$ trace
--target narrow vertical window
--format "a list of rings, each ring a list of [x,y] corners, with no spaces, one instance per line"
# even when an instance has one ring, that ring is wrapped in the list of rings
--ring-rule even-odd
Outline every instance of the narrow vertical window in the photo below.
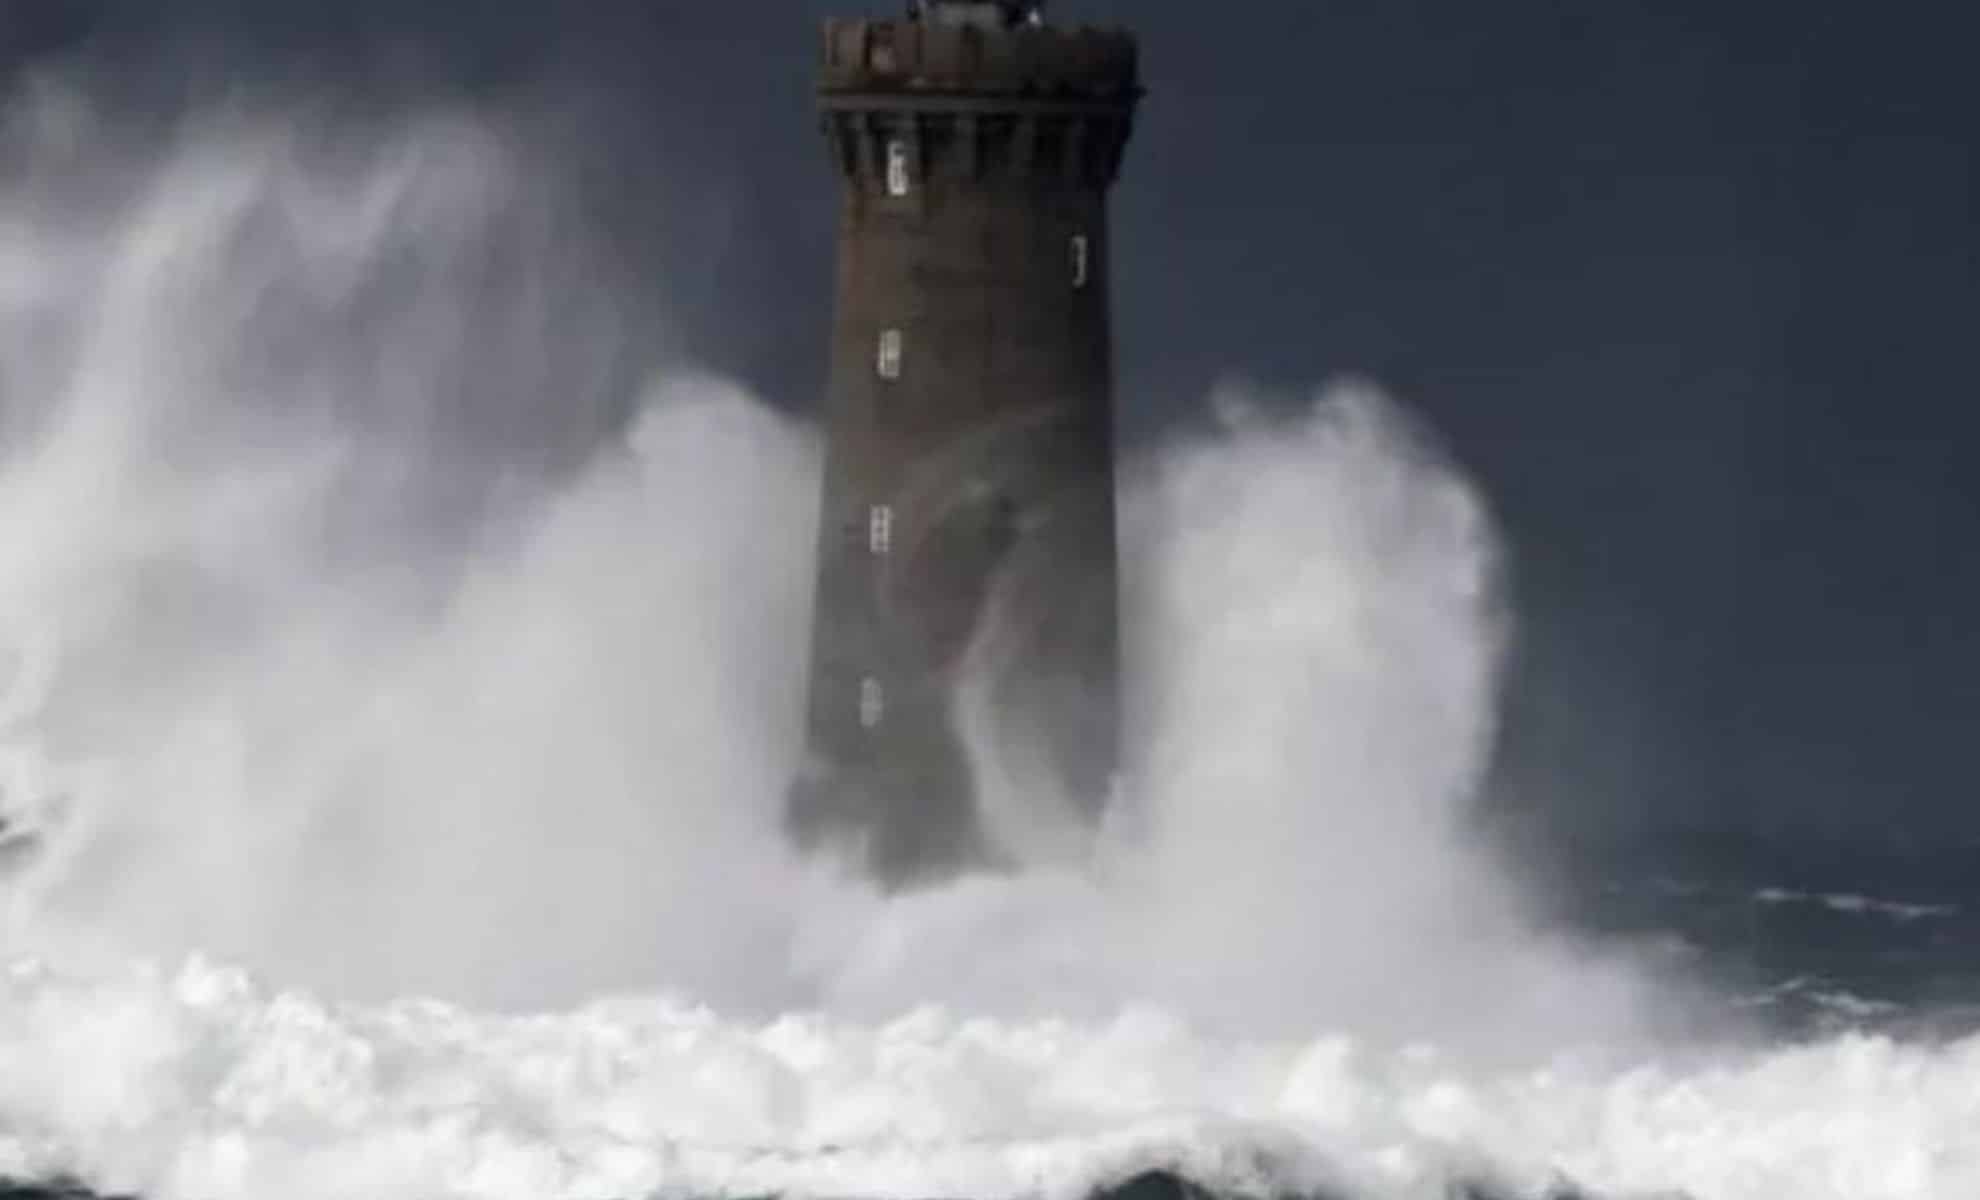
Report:
[[[869,509],[869,547],[872,554],[878,556],[887,555],[891,549],[892,510],[888,505],[875,505]]]
[[[1071,240],[1071,260],[1073,285],[1077,290],[1087,287],[1090,271],[1090,243],[1086,234],[1076,234]]]
[[[902,366],[903,344],[902,332],[898,329],[885,329],[880,336],[877,357],[877,371],[880,377],[887,380],[896,380],[900,378]]]
[[[884,716],[885,698],[881,683],[876,678],[868,677],[861,682],[859,702],[859,717],[862,728],[870,730],[878,727]]]
[[[886,155],[887,192],[890,196],[903,197],[909,194],[909,164],[907,143],[900,139],[892,139],[887,142]]]

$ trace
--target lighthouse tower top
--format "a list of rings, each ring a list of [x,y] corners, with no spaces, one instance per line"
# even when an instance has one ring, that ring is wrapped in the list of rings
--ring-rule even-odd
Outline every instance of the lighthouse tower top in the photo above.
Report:
[[[964,94],[1045,97],[1131,106],[1140,95],[1136,40],[1123,30],[1046,26],[1040,0],[916,0],[905,19],[828,19],[820,90],[828,108],[857,107],[877,96]]]
[[[1043,25],[1044,0],[909,0],[910,17],[942,24],[993,29]]]

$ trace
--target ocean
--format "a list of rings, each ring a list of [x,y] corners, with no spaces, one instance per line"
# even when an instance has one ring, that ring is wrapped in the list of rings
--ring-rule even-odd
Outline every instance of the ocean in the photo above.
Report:
[[[622,298],[543,148],[493,114],[336,115],[271,99],[193,116],[161,137],[76,136],[99,118],[89,88],[52,78],[8,110],[0,226],[0,982],[0,1179],[156,1199],[1069,1200],[1091,1196],[1484,1200],[1963,1200],[1980,1194],[1975,852],[1687,837],[1520,854],[1481,833],[1517,573],[1485,497],[1396,398],[1362,382],[1279,396],[1233,384],[1122,479],[1131,784],[1097,829],[1015,782],[982,798],[1008,867],[894,895],[790,846],[779,810],[794,761],[817,488],[816,438],[803,422],[675,353],[620,340]],[[508,458],[489,415],[618,413],[573,465]],[[643,364],[632,389],[600,357]]]
[[[1642,839],[1626,850],[1590,853],[1578,871],[1589,927],[1611,935],[1667,938],[1671,952],[1703,962],[1734,1003],[1762,1016],[1785,1037],[1813,1037],[1855,1031],[1939,1039],[1957,1038],[1980,1028],[1980,967],[1970,949],[1980,942],[1979,847],[1953,842],[1935,845],[1697,833]]]

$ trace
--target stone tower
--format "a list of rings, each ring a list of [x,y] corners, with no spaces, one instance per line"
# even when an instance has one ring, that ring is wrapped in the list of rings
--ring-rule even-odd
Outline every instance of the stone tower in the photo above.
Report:
[[[1039,3],[920,1],[901,20],[830,20],[824,29],[820,108],[841,197],[831,369],[824,420],[828,438],[809,695],[809,753],[793,798],[793,822],[803,837],[854,842],[876,873],[896,881],[995,858],[1014,847],[982,799],[1000,788],[1063,815],[1103,804],[1116,763],[1117,587],[1113,483],[1108,204],[1139,96],[1136,41],[1128,33],[1046,25]]]

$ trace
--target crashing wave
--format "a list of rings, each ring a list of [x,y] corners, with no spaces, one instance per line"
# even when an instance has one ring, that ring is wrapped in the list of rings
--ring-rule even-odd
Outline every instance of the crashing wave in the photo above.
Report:
[[[178,969],[87,974],[17,963],[0,982],[0,1176],[85,1178],[100,1189],[168,1200],[335,1196],[527,1199],[657,1196],[1013,1200],[1074,1200],[1149,1171],[1167,1172],[1216,1197],[1640,1197],[1676,1194],[1723,1200],[1970,1196],[1980,1191],[1980,1159],[1958,1151],[1980,1118],[1980,1037],[1942,1045],[1855,1034],[1809,1044],[1647,1061],[1565,1054],[1522,1067],[1481,1068],[1423,1045],[1385,1051],[1342,1036],[1280,1041],[1221,1040],[1147,1009],[1098,1023],[985,1021],[930,1008],[878,1026],[795,1013],[747,1024],[676,999],[622,996],[559,1013],[494,1017],[424,1000],[350,1008],[267,987],[238,970],[194,960]]]

